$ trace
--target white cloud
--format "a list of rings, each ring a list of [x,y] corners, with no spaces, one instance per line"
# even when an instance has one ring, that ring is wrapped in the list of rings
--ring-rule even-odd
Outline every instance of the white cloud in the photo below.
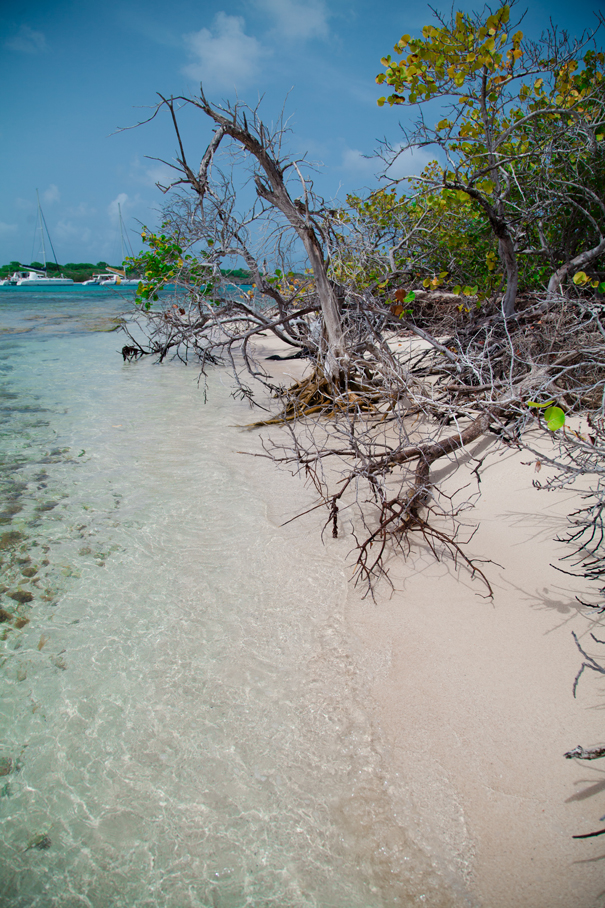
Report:
[[[149,185],[155,185],[159,184],[163,186],[168,186],[176,179],[180,176],[176,171],[167,165],[159,163],[145,169],[144,174],[144,181]]]
[[[232,88],[251,81],[259,72],[261,60],[267,53],[256,39],[245,34],[243,18],[220,12],[214,18],[212,29],[204,28],[197,32],[190,33],[183,36],[185,43],[195,60],[183,68],[183,73],[190,78],[217,86]]]
[[[366,175],[375,175],[380,169],[380,162],[375,158],[367,159],[362,152],[356,149],[346,149],[343,154],[342,163],[343,169],[353,173]]]
[[[89,243],[92,235],[90,227],[83,227],[81,223],[75,225],[72,221],[65,219],[60,219],[53,229],[53,236],[61,243],[70,243],[75,241],[84,244]]]
[[[274,25],[274,31],[287,38],[301,40],[313,38],[327,38],[329,33],[327,20],[328,12],[324,0],[310,0],[310,2],[304,3],[297,0],[256,0],[255,4],[257,8],[269,14]]]
[[[8,224],[4,222],[0,222],[0,236],[4,237],[6,236],[10,236],[16,232],[18,228],[16,224]]]
[[[120,193],[109,205],[107,210],[111,221],[114,223],[119,223],[119,211],[121,207],[122,217],[124,217],[126,213],[126,209],[133,204],[132,203],[129,197],[126,193]]]
[[[41,32],[33,29],[26,25],[21,25],[15,36],[5,41],[4,46],[8,49],[23,53],[32,54],[36,54],[47,50],[47,45],[45,35]]]
[[[91,207],[86,202],[82,202],[76,207],[70,207],[67,211],[67,216],[77,218],[89,218],[96,215],[96,209]]]
[[[419,175],[426,166],[432,161],[436,159],[436,153],[422,148],[418,148],[414,150],[410,149],[401,150],[391,165],[386,171],[386,176],[391,179],[401,179],[408,176],[414,176]]]
[[[44,192],[42,197],[45,204],[51,204],[60,200],[60,193],[57,186],[55,184],[51,184]]]
[[[148,161],[142,162],[137,154],[131,160],[129,176],[131,180],[149,187],[156,187],[158,183],[163,186],[169,186],[174,180],[179,178],[178,172],[167,164],[161,161],[155,161],[150,165]]]

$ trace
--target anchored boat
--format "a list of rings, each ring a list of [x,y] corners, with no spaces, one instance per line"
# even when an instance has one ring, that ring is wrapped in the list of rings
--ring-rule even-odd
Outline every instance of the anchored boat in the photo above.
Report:
[[[56,264],[58,265],[55,252],[41,207],[38,190],[36,190],[38,209],[38,229],[40,230],[43,260],[43,269],[38,269],[28,266],[16,272],[9,278],[0,282],[4,285],[31,287],[60,287],[74,284],[73,279],[62,276],[49,277],[46,272],[47,261],[44,235],[46,231]]]

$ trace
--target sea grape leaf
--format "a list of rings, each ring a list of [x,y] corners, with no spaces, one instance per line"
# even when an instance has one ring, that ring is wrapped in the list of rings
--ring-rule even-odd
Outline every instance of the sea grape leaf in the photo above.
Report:
[[[545,410],[544,415],[547,426],[553,432],[563,427],[565,423],[565,413],[560,407],[552,406]]]

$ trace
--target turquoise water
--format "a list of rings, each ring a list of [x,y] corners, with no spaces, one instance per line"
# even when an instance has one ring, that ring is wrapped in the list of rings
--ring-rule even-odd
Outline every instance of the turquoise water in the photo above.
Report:
[[[278,523],[312,500],[296,479],[238,451],[257,450],[258,440],[234,425],[249,420],[249,409],[232,398],[228,375],[220,369],[210,375],[206,406],[195,370],[177,363],[122,363],[123,335],[112,330],[129,304],[127,293],[77,294],[3,294],[0,303],[0,602],[5,620],[0,625],[0,903],[7,908],[71,908],[77,906],[140,908],[269,908],[377,908],[388,905],[465,905],[402,815],[394,812],[388,763],[373,725],[366,680],[352,653],[344,624],[348,575],[340,556],[322,547],[314,520],[282,530]]]

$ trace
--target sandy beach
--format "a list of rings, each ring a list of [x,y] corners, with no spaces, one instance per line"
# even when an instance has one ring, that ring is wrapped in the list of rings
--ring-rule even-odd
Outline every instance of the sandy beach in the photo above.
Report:
[[[576,594],[588,594],[586,585],[554,569],[569,549],[554,539],[566,529],[566,515],[581,503],[578,495],[568,492],[544,492],[531,486],[538,473],[530,455],[483,442],[459,458],[486,457],[481,472],[481,498],[466,518],[470,528],[478,527],[468,550],[473,557],[493,560],[483,566],[494,589],[493,599],[486,598],[482,583],[448,561],[436,562],[430,552],[414,549],[407,560],[393,557],[389,570],[395,589],[379,586],[375,602],[350,584],[346,623],[359,671],[366,674],[377,741],[382,749],[394,816],[400,806],[413,815],[419,841],[431,852],[437,865],[459,885],[463,902],[487,908],[597,908],[605,903],[605,838],[572,839],[603,827],[605,780],[603,761],[583,762],[564,759],[564,753],[581,743],[585,747],[604,742],[605,677],[585,670],[573,699],[573,681],[582,663],[572,630],[591,654],[605,665],[605,648],[592,640],[590,633],[605,641],[604,619],[575,602]],[[436,465],[453,489],[473,477],[465,464],[456,474],[446,465]],[[300,376],[304,360],[274,364],[287,378]],[[326,543],[340,548],[345,558],[351,539]],[[269,338],[261,356],[278,349]]]

